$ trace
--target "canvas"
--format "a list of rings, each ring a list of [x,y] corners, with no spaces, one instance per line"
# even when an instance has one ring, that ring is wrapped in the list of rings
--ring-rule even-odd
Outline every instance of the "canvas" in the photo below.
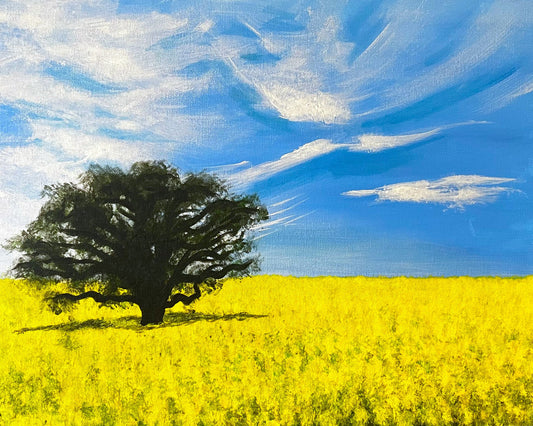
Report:
[[[0,248],[0,295],[0,424],[231,424],[533,424],[533,118],[533,4],[531,0],[1,0],[0,5]],[[173,196],[149,205],[158,241],[137,251],[136,212],[149,210],[138,197],[131,211],[121,210],[124,193],[106,205],[109,221],[98,222],[105,241],[78,242],[55,218],[78,218],[85,230],[103,206],[96,202],[83,211],[61,202],[35,232],[23,234],[60,183],[75,182],[89,170],[129,170],[134,163],[140,169],[175,167],[182,173],[215,174],[232,192],[232,217],[247,233],[226,220],[229,209],[210,210],[196,199],[197,192],[215,185],[208,178],[176,214]],[[250,278],[227,278],[226,261],[253,246],[262,259]],[[167,242],[160,229],[186,230],[173,239],[175,254],[146,266]],[[25,237],[28,242],[17,280],[11,278]],[[224,240],[227,228],[240,236],[231,244]],[[245,259],[230,272],[250,272]],[[112,248],[106,237],[128,235]]]

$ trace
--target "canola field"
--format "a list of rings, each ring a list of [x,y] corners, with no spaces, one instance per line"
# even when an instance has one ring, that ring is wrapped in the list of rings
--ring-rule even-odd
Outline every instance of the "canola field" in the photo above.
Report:
[[[533,277],[519,278],[298,278],[275,276],[261,276],[226,280],[222,289],[207,295],[188,308],[178,306],[169,311],[162,326],[139,327],[140,313],[136,307],[121,309],[100,308],[91,300],[81,301],[77,310],[56,316],[41,304],[41,294],[19,281],[0,280],[0,424],[17,425],[359,425],[533,424]]]

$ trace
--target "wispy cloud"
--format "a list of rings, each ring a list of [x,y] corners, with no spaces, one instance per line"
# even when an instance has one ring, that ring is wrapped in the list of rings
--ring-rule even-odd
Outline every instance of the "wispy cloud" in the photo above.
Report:
[[[38,213],[42,203],[38,198],[32,198],[24,195],[19,192],[8,190],[0,190],[0,245],[8,239],[12,237],[23,229]],[[15,257],[4,250],[0,247],[0,274],[10,268]]]
[[[281,117],[291,121],[299,121],[322,122],[326,124],[341,123],[345,123],[351,118],[351,114],[347,104],[341,97],[320,91],[312,91],[299,89],[289,86],[278,84],[274,84],[266,85],[262,84],[258,86],[260,92],[272,107],[278,111]]]
[[[386,19],[387,25],[380,35],[363,54],[357,58],[344,83],[352,89],[352,93],[365,92],[371,86],[374,98],[379,99],[372,109],[354,105],[354,117],[358,117],[386,113],[399,108],[404,108],[439,92],[486,73],[486,65],[494,69],[507,66],[504,57],[510,51],[501,48],[512,41],[515,46],[523,45],[528,36],[524,28],[531,25],[528,2],[520,0],[510,3],[504,0],[498,0],[482,10],[472,5],[463,5],[459,8],[446,6],[411,4],[401,1],[387,8]],[[471,20],[472,24],[459,31],[449,32],[448,54],[443,55],[441,60],[434,60],[441,54],[434,47],[443,45],[439,39],[443,34],[435,30],[435,17],[443,17],[447,19],[455,13]],[[513,86],[526,79],[525,75],[508,86],[507,91]],[[418,64],[420,72],[413,76],[412,72],[414,64]],[[494,82],[488,86],[498,84]]]
[[[393,184],[367,190],[353,190],[345,192],[341,195],[353,197],[377,196],[378,200],[383,201],[444,204],[451,208],[464,208],[465,206],[495,201],[500,194],[507,192],[516,191],[512,188],[498,185],[516,181],[512,178],[503,178],[474,175],[455,175],[432,181],[423,180]]]
[[[94,77],[109,82],[144,81],[155,76],[158,67],[147,67],[145,63],[150,62],[155,66],[156,58],[147,49],[153,42],[170,35],[186,25],[188,21],[157,13],[145,15],[140,19],[129,16],[118,16],[115,12],[116,6],[111,2],[102,1],[92,2],[69,0],[58,2],[42,2],[33,0],[13,1],[4,2],[4,7],[0,8],[0,21],[24,34],[25,44],[20,46],[20,37],[10,39],[10,43],[24,48],[15,53],[26,61],[32,59],[37,63],[43,60],[56,60],[62,63],[75,64]]]
[[[191,46],[179,54],[179,61],[174,53],[151,47],[161,40],[180,32],[194,33],[194,24],[189,26],[189,17],[156,13],[118,15],[115,1],[100,0],[95,2],[71,0],[47,3],[30,0],[10,0],[0,4],[0,23],[3,29],[0,35],[3,59],[0,71],[0,102],[13,105],[28,114],[29,121],[33,121],[33,117],[60,120],[63,124],[90,134],[101,128],[127,130],[141,134],[147,131],[179,144],[199,136],[198,121],[182,110],[183,105],[168,109],[171,100],[191,91],[204,91],[207,84],[207,77],[189,78],[176,76],[175,70],[197,60],[198,55]],[[192,36],[187,44],[193,46],[197,43]],[[101,87],[112,87],[114,90],[97,90]]]
[[[250,56],[242,54],[251,50],[250,40],[238,42],[235,38],[220,37],[213,42],[213,53],[229,64],[239,79],[256,90],[262,98],[262,107],[277,112],[281,118],[295,122],[308,122],[330,124],[344,124],[352,118],[348,97],[343,94],[343,89],[331,84],[327,85],[318,64],[326,63],[328,69],[345,70],[345,62],[352,44],[340,42],[337,37],[341,26],[333,16],[325,16],[310,9],[306,11],[310,22],[307,27],[302,26],[300,30],[289,36],[285,32],[263,34],[244,18],[241,23],[256,36],[258,45],[277,60],[257,66],[249,63],[245,58]],[[308,43],[311,38],[314,43]]]
[[[237,170],[240,170],[247,167],[251,167],[251,165],[250,161],[241,161],[241,162],[230,164],[218,166],[207,167],[207,170],[210,170],[216,173],[223,174],[236,173]]]
[[[506,100],[505,104],[506,104],[518,97],[522,96],[527,95],[533,92],[533,80],[530,80],[523,84],[514,91],[515,92],[510,93],[506,93]]]
[[[41,207],[41,203],[39,199],[27,197],[17,192],[9,191],[10,190],[0,191],[0,242],[11,237],[20,230],[35,217]]]
[[[294,204],[289,207],[281,209],[281,210],[270,213],[270,218],[286,213],[286,212],[291,210],[297,206],[305,202],[307,200],[303,200],[299,202]]]
[[[483,121],[467,121],[469,122],[456,123],[435,128],[431,130],[423,132],[400,135],[390,135],[364,134],[354,138],[355,145],[349,147],[350,151],[378,152],[385,150],[408,145],[426,140],[441,133],[442,131],[456,127],[468,125],[481,124],[486,124],[489,122]]]
[[[282,200],[278,202],[269,203],[267,207],[270,216],[268,221],[256,225],[251,229],[254,233],[254,239],[257,240],[277,232],[286,227],[314,213],[313,211],[300,214],[293,213],[286,214],[308,200],[306,199],[301,199],[296,202],[292,201],[299,199],[301,195],[297,195]]]
[[[312,159],[334,151],[347,144],[334,144],[331,140],[323,139],[319,139],[303,145],[297,149],[284,155],[278,160],[267,162],[257,165],[236,173],[229,176],[229,180],[233,185],[238,187],[248,185],[255,182],[267,179],[278,173],[304,163]]]
[[[58,127],[39,121],[32,124],[34,138],[43,142],[50,149],[60,152],[61,157],[73,158],[86,163],[102,161],[112,161],[127,166],[137,161],[163,157],[172,149],[166,143],[149,143],[142,141],[127,141],[84,132],[68,127]]]
[[[400,135],[390,136],[374,134],[365,134],[357,137],[357,144],[349,149],[350,151],[354,151],[377,152],[389,149],[412,144],[427,139],[440,133],[440,128],[425,132],[408,134],[406,135]]]
[[[241,187],[260,181],[265,180],[279,173],[309,161],[337,150],[344,149],[354,152],[366,152],[370,154],[407,145],[426,140],[431,137],[439,134],[445,130],[460,126],[489,123],[482,121],[469,121],[445,125],[428,131],[401,135],[386,135],[366,134],[356,137],[349,143],[335,143],[327,139],[319,139],[305,144],[293,151],[283,155],[277,160],[267,162],[238,171],[233,171],[251,163],[246,161],[232,165],[218,167],[218,170],[228,174],[228,180],[236,186]]]
[[[271,204],[270,206],[273,207],[277,207],[282,206],[292,201],[299,197],[297,196],[292,196],[294,197],[287,198],[277,202]]]
[[[8,192],[17,191],[35,196],[41,192],[43,185],[62,181],[67,181],[75,179],[83,170],[82,164],[75,161],[61,161],[51,152],[41,146],[35,145],[25,145],[27,146],[7,147],[0,149],[0,182],[0,189]]]

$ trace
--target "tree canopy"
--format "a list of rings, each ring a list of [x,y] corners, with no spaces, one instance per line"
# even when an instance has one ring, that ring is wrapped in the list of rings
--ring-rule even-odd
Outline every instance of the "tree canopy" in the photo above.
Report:
[[[92,165],[80,178],[79,182],[57,184],[45,187],[43,193],[47,199],[38,216],[21,234],[11,240],[9,248],[23,253],[13,269],[14,276],[49,281],[65,281],[71,292],[52,295],[50,300],[58,304],[91,298],[98,302],[130,302],[138,305],[142,313],[142,324],[162,322],[165,309],[181,302],[188,305],[201,296],[200,284],[234,275],[242,275],[258,270],[258,257],[251,254],[254,247],[251,231],[255,225],[268,218],[267,209],[261,204],[257,195],[240,195],[231,193],[228,185],[216,176],[205,173],[180,174],[177,169],[162,161],[136,162],[127,172],[115,167]],[[102,291],[84,291],[86,284],[92,282],[101,283]],[[195,293],[187,294],[183,290],[192,285]]]

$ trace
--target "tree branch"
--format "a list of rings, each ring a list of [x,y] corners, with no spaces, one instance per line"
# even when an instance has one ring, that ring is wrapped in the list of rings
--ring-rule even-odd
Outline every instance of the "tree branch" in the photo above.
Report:
[[[13,270],[18,278],[33,278],[34,274],[36,276],[50,278],[56,277],[60,277],[62,272],[56,269],[49,268],[35,260],[26,260],[20,259],[14,267]]]
[[[59,231],[70,237],[78,238],[83,237],[91,239],[97,243],[102,247],[108,247],[111,249],[116,249],[117,244],[113,242],[110,238],[89,230],[72,228],[64,228]],[[119,238],[115,235],[114,235],[108,230],[107,230],[116,241],[121,241],[125,239],[121,237]],[[114,231],[118,231],[118,229],[114,229]]]
[[[188,296],[182,293],[178,293],[171,296],[171,297],[166,304],[166,308],[170,308],[177,304],[177,303],[181,302],[185,305],[189,305],[201,296],[201,291],[197,282],[193,284],[194,289],[194,293]]]
[[[129,210],[130,214],[135,211],[134,206],[126,199],[122,199],[119,197],[100,197],[99,200],[100,201],[104,204],[116,204]],[[133,221],[134,217],[132,217]],[[127,216],[126,213],[125,216]]]
[[[243,271],[247,269],[254,261],[253,259],[249,259],[249,260],[243,263],[235,263],[227,265],[217,270],[214,269],[219,268],[223,265],[214,265],[210,267],[196,275],[190,274],[180,274],[179,278],[181,282],[200,283],[204,282],[209,278],[216,279],[220,279],[225,277],[229,272],[236,271]]]
[[[202,235],[198,242],[192,243],[186,242],[182,242],[181,246],[189,250],[197,250],[220,243],[223,239],[229,236],[235,239],[240,239],[237,235],[241,230],[227,229],[227,225],[223,225],[213,229],[208,233]]]
[[[107,260],[111,260],[111,256],[106,252],[100,249],[93,244],[86,242],[81,241],[77,241],[73,243],[64,242],[60,241],[52,243],[45,241],[35,241],[34,246],[40,250],[44,247],[47,248],[54,249],[57,247],[68,249],[73,249],[77,251],[85,251],[91,255],[99,258],[103,261]]]
[[[191,217],[192,218],[186,220],[179,224],[180,229],[183,226],[189,228],[193,226],[202,220],[206,216],[210,213],[215,211],[218,209],[224,208],[233,203],[231,200],[219,199],[212,202],[203,209],[195,216]]]
[[[183,255],[181,259],[176,266],[174,270],[182,271],[188,266],[195,262],[205,261],[207,257],[212,257],[213,260],[222,261],[226,260],[233,253],[230,251],[226,252],[222,251],[222,247],[214,247],[196,251],[189,250]]]
[[[257,208],[248,206],[234,207],[237,202],[235,200],[219,199],[212,202],[192,217],[178,224],[178,228],[171,229],[174,232],[178,230],[182,231],[186,229],[189,231],[204,232],[205,229],[211,225],[209,223],[196,228],[192,228],[208,215],[213,212],[228,210],[231,214],[227,216],[224,220],[235,221],[235,216],[240,214],[247,215],[257,212]]]
[[[179,261],[173,268],[174,271],[167,281],[167,286],[172,288],[176,282],[191,282],[183,279],[184,276],[183,271],[189,266],[196,262],[208,262],[217,261],[215,266],[223,266],[223,262],[228,260],[233,253],[232,249],[225,251],[225,247],[234,243],[232,242],[224,244],[220,244],[211,248],[207,248],[200,250],[187,250],[186,252]],[[213,259],[207,259],[207,257],[211,257]],[[191,275],[187,277],[193,276]]]
[[[65,293],[57,294],[49,298],[54,301],[67,300],[73,302],[88,298],[93,298],[97,303],[114,302],[118,302],[116,303],[125,302],[136,303],[136,298],[132,295],[104,295],[95,291],[88,291],[78,295],[74,295],[70,293]]]
[[[249,220],[250,218],[249,214],[256,212],[257,210],[251,207],[241,207],[237,208],[233,208],[228,215],[215,221],[208,221],[204,224],[196,228],[189,228],[189,231],[196,234],[215,235],[221,230],[229,228],[231,229],[231,225],[234,226],[240,215],[245,215],[245,218]]]

